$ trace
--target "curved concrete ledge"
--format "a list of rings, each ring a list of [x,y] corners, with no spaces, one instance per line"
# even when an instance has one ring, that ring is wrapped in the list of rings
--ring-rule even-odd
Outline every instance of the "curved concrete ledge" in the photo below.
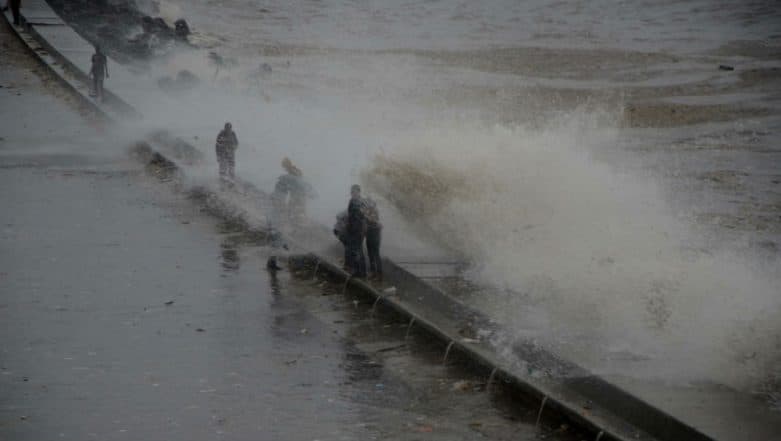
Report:
[[[460,340],[458,334],[431,321],[403,299],[394,294],[384,294],[363,280],[354,278],[333,263],[315,254],[290,256],[291,268],[300,269],[307,268],[313,271],[330,273],[334,279],[363,294],[373,301],[373,309],[379,306],[389,308],[415,326],[447,346],[446,352],[459,352],[487,375],[489,388],[492,381],[501,380],[510,384],[522,394],[537,401],[547,409],[591,431],[602,440],[651,439],[646,435],[636,432],[633,425],[641,428],[650,427],[649,433],[661,439],[703,441],[711,439],[602,379],[583,371],[565,381],[565,386],[577,391],[588,392],[582,397],[575,397],[558,387],[518,375],[518,369],[497,357],[494,351],[482,345]],[[391,261],[386,260],[391,278],[396,281],[407,279],[402,284],[407,292],[423,295],[428,299],[446,296],[435,288],[429,286]],[[629,425],[593,407],[586,413],[582,407],[572,403],[586,397],[598,404],[609,401],[625,410],[616,414],[623,420],[633,424]],[[472,319],[485,320],[472,310],[467,316]],[[452,308],[464,308],[446,299]],[[577,366],[569,365],[568,369],[581,370]]]
[[[488,342],[460,338],[458,324],[466,319],[484,329],[494,329],[489,320],[386,258],[386,280],[392,281],[398,291],[394,294],[384,293],[362,280],[354,279],[327,258],[306,252],[302,247],[295,247],[299,254],[289,257],[292,268],[310,268],[315,272],[323,271],[352,290],[363,294],[377,307],[386,308],[407,319],[413,328],[422,330],[448,347],[446,352],[459,354],[485,373],[489,382],[499,380],[512,386],[531,403],[541,405],[541,412],[552,411],[592,433],[597,440],[644,440],[661,439],[701,441],[713,439],[700,431],[615,385],[591,374],[586,370],[532,345],[514,344],[513,352],[526,362],[523,366],[515,365],[500,357]],[[19,37],[36,57],[56,75],[62,84],[98,113],[111,120],[139,117],[140,113],[132,106],[114,94],[104,106],[89,98],[88,78],[77,64],[60,52],[32,27],[26,25],[21,29],[15,29]],[[203,154],[182,140],[166,133],[158,133],[147,139],[151,144],[140,143],[134,150],[140,160],[174,176],[183,176],[185,166],[199,162]],[[242,228],[253,231],[251,216],[231,201],[223,200],[220,194],[200,189],[201,196],[210,201],[212,213],[236,222]],[[530,365],[568,374],[554,381],[536,378],[523,371]],[[250,184],[238,181],[241,191],[256,200],[268,196]],[[272,232],[254,228],[265,235]],[[293,238],[282,238],[287,242],[294,243]]]
[[[115,122],[127,119],[140,119],[141,115],[138,111],[106,87],[104,101],[100,104],[89,95],[91,81],[83,66],[75,62],[59,50],[45,37],[36,29],[40,26],[48,32],[57,34],[61,37],[76,43],[82,52],[92,47],[62,21],[44,0],[28,0],[24,2],[22,13],[22,25],[18,27],[11,25],[10,10],[2,14],[8,25],[16,35],[25,45],[33,56],[55,76],[66,89],[84,105],[103,118]],[[38,19],[28,21],[27,14],[34,14]],[[44,25],[39,25],[38,21],[45,21]]]
[[[104,111],[98,106],[96,102],[89,97],[89,92],[84,83],[78,80],[59,63],[55,55],[49,52],[46,48],[30,31],[30,27],[22,16],[22,27],[17,27],[13,26],[7,12],[3,15],[8,26],[24,45],[28,52],[40,62],[42,66],[46,67],[53,76],[79,103],[92,111],[96,115],[102,118],[112,121],[113,119]]]
[[[87,96],[82,97],[91,102],[92,106],[96,107],[105,113],[112,113],[117,114],[111,119],[116,121],[120,118],[129,119],[140,119],[141,115],[131,106],[111,91],[109,87],[104,88],[104,99],[103,103],[99,103],[89,97],[89,84],[91,80],[89,76],[85,71],[59,52],[44,38],[38,33],[34,26],[26,26],[26,31],[74,77],[78,81],[87,86]],[[79,92],[81,95],[85,89],[79,88]]]

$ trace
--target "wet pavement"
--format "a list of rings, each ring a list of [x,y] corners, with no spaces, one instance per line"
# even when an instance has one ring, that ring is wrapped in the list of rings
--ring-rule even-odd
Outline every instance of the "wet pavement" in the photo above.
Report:
[[[539,430],[554,439],[580,439],[558,423],[545,421],[535,429],[536,409],[514,401],[498,387],[485,392],[485,378],[477,378],[457,363],[442,364],[442,348],[415,336],[405,339],[406,325],[383,315],[372,316],[369,305],[325,282],[292,276],[286,269],[274,275],[265,270],[266,257],[279,251],[255,242],[205,213],[197,203],[147,174],[142,166],[127,158],[124,142],[61,102],[23,65],[3,64],[0,79],[4,85],[0,120],[0,228],[0,324],[0,440],[65,439],[288,439],[292,440],[437,439],[535,439]]]
[[[423,432],[427,439],[514,439],[533,438],[535,427],[514,421],[530,416],[492,405],[495,396],[485,393],[480,379],[471,378],[466,370],[441,365],[441,348],[413,342],[405,346],[403,325],[371,319],[366,306],[309,280],[295,280],[285,271],[274,277],[263,269],[269,248],[241,244],[241,237],[202,213],[185,197],[159,190],[161,185],[125,162],[96,164],[86,157],[39,155],[33,150],[26,155],[3,154],[2,188],[15,190],[3,193],[3,292],[0,316],[6,328],[2,338],[2,399],[0,433],[6,439],[188,439],[198,435],[242,439],[268,436],[273,439],[410,439]]]

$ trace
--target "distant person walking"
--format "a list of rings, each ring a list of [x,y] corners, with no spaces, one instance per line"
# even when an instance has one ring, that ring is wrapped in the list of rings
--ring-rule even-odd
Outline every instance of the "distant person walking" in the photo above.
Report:
[[[20,11],[20,6],[21,0],[7,0],[6,6],[3,9],[3,11],[7,10],[10,6],[13,18],[13,24],[17,26],[21,26]]]
[[[215,148],[217,159],[219,166],[219,173],[221,184],[228,181],[233,181],[235,178],[235,152],[238,148],[239,142],[230,122],[226,122],[223,129],[217,136]]]
[[[351,198],[348,205],[347,215],[346,232],[345,237],[346,241],[345,266],[347,270],[352,276],[360,278],[365,278],[367,274],[365,257],[363,251],[363,244],[366,233],[366,223],[361,196],[361,189],[359,185],[353,185],[351,188]]]
[[[368,253],[370,278],[380,281],[382,280],[382,264],[380,255],[380,251],[382,227],[376,203],[373,199],[368,197],[363,200],[363,209],[366,222],[366,246]]]
[[[107,57],[103,54],[99,45],[95,45],[95,52],[92,56],[91,63],[90,75],[92,79],[92,93],[101,103],[104,98],[104,89],[103,85],[104,79],[109,77],[107,66]]]

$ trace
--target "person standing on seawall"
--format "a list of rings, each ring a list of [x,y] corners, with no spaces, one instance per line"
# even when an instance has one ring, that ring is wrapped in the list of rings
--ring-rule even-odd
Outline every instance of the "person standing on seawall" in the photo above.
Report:
[[[348,272],[355,277],[362,278],[366,278],[366,262],[363,250],[363,244],[366,232],[366,223],[363,210],[363,203],[360,186],[354,184],[351,188],[351,198],[348,205],[347,216],[346,233],[345,237],[346,241],[345,266]]]
[[[375,201],[368,197],[363,200],[364,215],[366,222],[366,246],[368,253],[370,279],[374,279],[378,281],[382,281],[382,266],[380,252],[382,225],[380,221],[379,214]]]
[[[92,77],[93,87],[93,93],[101,103],[104,98],[104,89],[103,85],[104,79],[109,77],[107,66],[107,57],[103,54],[99,45],[95,45],[95,53],[92,55],[91,62],[90,76]]]
[[[221,185],[227,182],[232,182],[235,178],[235,152],[238,148],[239,142],[230,122],[226,122],[223,129],[217,136],[215,148],[217,159],[219,166],[219,173]]]
[[[282,167],[285,169],[286,173],[280,176],[278,179],[271,197],[273,206],[275,223],[279,225],[288,224],[291,226],[299,226],[303,225],[306,215],[306,199],[314,196],[314,192],[310,185],[304,180],[302,170],[295,166],[289,158],[285,157],[282,162]]]

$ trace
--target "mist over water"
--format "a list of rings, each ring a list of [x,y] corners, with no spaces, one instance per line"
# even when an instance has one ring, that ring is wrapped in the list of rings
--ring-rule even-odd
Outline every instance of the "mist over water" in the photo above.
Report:
[[[736,38],[777,40],[774,16],[763,1],[750,7],[740,2],[669,2],[653,7],[634,1],[612,9],[601,2],[513,3],[479,8],[476,3],[425,2],[421,4],[326,2],[308,4],[262,3],[237,0],[217,7],[207,2],[168,5],[160,10],[182,12],[198,31],[222,37],[221,54],[236,57],[240,65],[216,75],[203,51],[182,51],[152,67],[152,78],[188,69],[204,80],[195,92],[173,96],[151,116],[150,130],[161,126],[194,136],[189,141],[211,154],[216,134],[225,121],[232,121],[241,142],[237,155],[237,175],[271,191],[283,157],[290,157],[319,192],[309,208],[310,215],[327,227],[346,203],[348,185],[369,174],[370,190],[403,205],[425,207],[415,219],[474,264],[467,276],[488,288],[475,303],[519,337],[533,339],[600,373],[683,382],[717,381],[748,391],[781,377],[780,271],[735,250],[705,248],[699,235],[672,211],[659,182],[595,160],[594,153],[626,136],[623,103],[569,108],[539,124],[496,123],[470,108],[420,105],[420,99],[440,99],[432,90],[458,89],[465,79],[501,88],[509,80],[498,73],[448,70],[400,56],[350,50],[487,48],[515,44],[655,50],[682,53],[711,50],[728,43],[724,29],[732,29]],[[393,180],[409,174],[442,184],[443,191],[417,193],[402,191],[415,183]],[[215,185],[213,162],[193,174],[195,182]],[[258,81],[252,73],[265,60],[275,69],[270,78]],[[261,56],[270,44],[282,47],[275,57]],[[679,78],[661,71],[648,82]],[[565,91],[580,84],[563,80],[555,84]],[[332,49],[300,55],[299,47]],[[539,109],[519,106],[519,119]],[[407,228],[402,223],[385,228]]]
[[[774,373],[780,359],[781,330],[776,318],[781,302],[778,295],[779,273],[764,273],[744,257],[724,251],[712,252],[701,248],[696,237],[670,211],[654,181],[624,174],[591,158],[591,152],[602,144],[615,142],[617,129],[601,126],[594,115],[576,111],[542,129],[498,126],[461,126],[433,130],[401,144],[395,155],[395,165],[433,171],[427,164],[436,163],[451,182],[458,175],[456,193],[430,196],[448,198],[435,212],[426,213],[425,221],[438,236],[476,263],[469,276],[493,289],[491,295],[475,301],[520,337],[534,340],[601,373],[614,373],[640,378],[657,378],[675,381],[718,381],[742,388],[754,388]],[[398,183],[380,178],[376,185],[383,193],[392,192]]]
[[[195,175],[201,184],[216,185],[214,173],[217,161],[212,157],[216,135],[224,123],[230,121],[236,130],[240,143],[236,154],[238,175],[270,192],[283,169],[280,164],[283,158],[288,157],[302,170],[306,180],[314,185],[317,195],[308,205],[308,214],[316,220],[328,225],[333,221],[334,215],[346,205],[350,185],[358,181],[360,170],[379,149],[377,118],[380,108],[358,98],[348,103],[342,97],[319,95],[314,97],[284,96],[277,95],[268,100],[244,75],[248,70],[233,72],[235,81],[202,84],[195,93],[175,97],[169,101],[170,107],[157,107],[157,115],[152,115],[149,131],[162,126],[174,133],[194,134],[188,141],[207,153],[207,162]],[[215,69],[195,59],[185,63],[180,55],[174,62],[175,70],[185,67],[203,77],[212,75]]]

